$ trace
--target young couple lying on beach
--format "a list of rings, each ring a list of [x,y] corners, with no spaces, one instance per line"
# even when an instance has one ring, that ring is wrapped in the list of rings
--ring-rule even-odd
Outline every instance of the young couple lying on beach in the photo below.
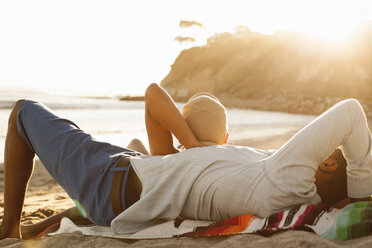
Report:
[[[340,102],[321,115],[301,130],[278,150],[260,150],[249,147],[225,145],[228,135],[225,109],[214,95],[206,93],[193,96],[180,112],[168,94],[158,84],[151,84],[145,92],[145,119],[149,142],[150,155],[145,155],[140,152],[97,141],[71,121],[57,116],[45,106],[37,102],[19,100],[10,115],[5,147],[4,164],[5,168],[4,215],[1,227],[1,237],[31,238],[51,224],[66,216],[78,222],[84,220],[100,225],[111,226],[116,233],[132,233],[162,222],[180,217],[188,219],[219,221],[243,214],[252,214],[262,218],[299,204],[326,202],[342,207],[351,202],[371,199],[372,191],[372,169],[371,136],[363,109],[358,101],[351,99]],[[33,170],[33,160],[36,153],[46,168],[79,207],[67,210],[40,223],[20,228],[20,221],[26,189]],[[183,146],[182,152],[173,145],[172,133]],[[138,141],[135,150],[142,150],[143,146]]]

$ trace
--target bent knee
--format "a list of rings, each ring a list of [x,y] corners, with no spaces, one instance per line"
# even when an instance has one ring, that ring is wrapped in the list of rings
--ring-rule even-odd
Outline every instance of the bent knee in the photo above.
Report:
[[[8,124],[11,125],[12,125],[12,124],[17,122],[17,116],[19,108],[20,107],[22,103],[26,101],[25,99],[19,99],[21,100],[17,100],[14,105],[9,117]]]
[[[363,112],[363,108],[358,100],[356,99],[350,98],[352,99],[347,99],[342,101],[339,103],[339,107],[344,108],[342,109],[347,110],[351,113],[359,112]]]
[[[348,99],[347,101],[346,99],[348,106],[349,104],[349,108],[353,110],[351,111],[357,112],[364,113],[364,110],[361,104],[358,100],[354,99]]]
[[[357,99],[352,98],[344,100],[344,103],[354,107],[361,107],[361,104],[360,103]]]
[[[14,106],[13,109],[17,109],[18,111],[18,109],[22,103],[26,101],[26,99],[20,99],[16,101]]]

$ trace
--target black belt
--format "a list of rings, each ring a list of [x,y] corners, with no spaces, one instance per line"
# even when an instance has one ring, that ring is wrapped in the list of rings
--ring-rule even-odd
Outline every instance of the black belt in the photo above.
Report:
[[[125,208],[128,208],[140,199],[140,195],[142,190],[141,184],[136,174],[131,166],[129,170],[126,184],[125,189]],[[113,177],[110,194],[111,201],[114,212],[118,215],[124,211],[124,208],[121,203],[121,199],[122,191],[121,193],[122,183],[126,171],[115,171]],[[116,167],[119,168],[124,168],[129,166],[130,161],[130,157],[123,157],[119,162]]]

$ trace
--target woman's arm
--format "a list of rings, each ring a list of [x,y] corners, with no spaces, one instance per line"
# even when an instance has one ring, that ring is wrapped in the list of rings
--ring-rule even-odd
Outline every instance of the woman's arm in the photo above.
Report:
[[[172,134],[174,134],[181,144],[186,148],[196,147],[199,146],[199,141],[197,140],[172,99],[162,87],[154,83],[147,87],[145,95],[145,121],[149,143],[150,153],[152,155],[164,155],[178,152],[179,150],[173,146],[173,141]]]

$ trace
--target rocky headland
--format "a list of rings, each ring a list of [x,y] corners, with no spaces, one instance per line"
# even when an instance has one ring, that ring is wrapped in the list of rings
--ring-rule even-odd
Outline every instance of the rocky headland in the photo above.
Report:
[[[357,35],[351,40],[343,42],[316,40],[299,33],[279,32],[272,35],[265,35],[252,32],[246,27],[239,27],[234,34],[228,33],[216,34],[210,38],[205,46],[195,47],[182,51],[174,62],[168,75],[162,80],[161,84],[176,101],[185,101],[196,92],[205,91],[212,92],[228,107],[244,108],[318,115],[338,101],[349,98],[356,98],[361,102],[366,111],[367,116],[372,120],[372,24],[370,23],[358,31]]]

